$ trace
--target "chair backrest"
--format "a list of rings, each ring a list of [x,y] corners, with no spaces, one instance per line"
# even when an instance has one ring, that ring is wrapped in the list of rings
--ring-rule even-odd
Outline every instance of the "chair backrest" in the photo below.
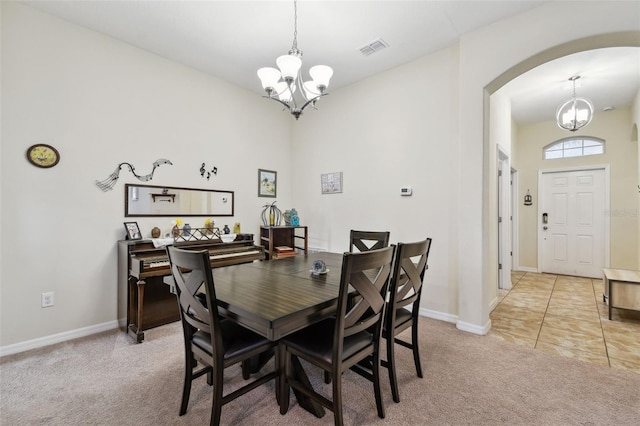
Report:
[[[343,258],[334,341],[334,360],[341,359],[344,338],[365,330],[372,330],[375,338],[379,341],[382,329],[382,322],[384,318],[385,301],[391,274],[395,246],[359,253],[344,253]]]
[[[365,252],[371,250],[375,250],[387,247],[389,243],[390,232],[386,231],[364,231],[350,230],[350,242],[349,251],[354,253],[354,247],[360,252]]]
[[[397,309],[400,309],[410,304],[413,304],[412,312],[418,312],[425,270],[429,267],[427,263],[432,240],[431,237],[421,241],[410,243],[398,243],[397,246],[393,272],[390,287],[390,291],[389,306],[387,310],[387,324],[392,328],[395,321],[395,313]]]
[[[220,320],[217,309],[217,302],[209,255],[207,250],[196,251],[180,249],[172,246],[167,246],[166,250],[168,255],[172,274],[176,285],[176,290],[185,339],[185,343],[189,344],[194,333],[199,330],[208,333],[212,336],[213,357],[221,360],[224,353],[220,328]],[[203,287],[205,293],[204,302],[200,292]],[[208,310],[207,306],[215,308]]]

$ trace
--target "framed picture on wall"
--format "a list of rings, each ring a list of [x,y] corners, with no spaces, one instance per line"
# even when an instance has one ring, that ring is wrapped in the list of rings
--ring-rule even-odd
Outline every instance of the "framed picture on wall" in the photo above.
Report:
[[[342,172],[335,172],[331,173],[321,174],[321,186],[322,194],[342,193]]]
[[[138,240],[142,239],[142,236],[138,225],[137,222],[124,222],[124,225],[127,233],[126,235],[126,239],[129,240]]]
[[[258,174],[258,197],[268,197],[275,198],[277,193],[277,172],[269,170],[259,169]]]

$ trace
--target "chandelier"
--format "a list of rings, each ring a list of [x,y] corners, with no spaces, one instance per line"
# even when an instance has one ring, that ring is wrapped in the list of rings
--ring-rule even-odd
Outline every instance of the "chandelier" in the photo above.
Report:
[[[563,129],[568,130],[573,132],[587,125],[591,122],[593,115],[593,107],[590,101],[584,98],[580,98],[576,97],[576,82],[581,76],[573,76],[569,79],[573,84],[573,97],[562,104],[558,109],[556,115],[557,125]]]
[[[327,95],[326,90],[333,72],[331,67],[324,65],[316,65],[309,70],[312,81],[303,81],[300,70],[302,65],[301,59],[303,52],[297,48],[297,2],[294,0],[294,33],[292,46],[287,55],[282,55],[275,60],[279,69],[268,67],[261,68],[256,72],[266,93],[265,98],[274,100],[284,105],[297,120],[306,108],[310,106],[314,107],[317,100],[321,97]]]

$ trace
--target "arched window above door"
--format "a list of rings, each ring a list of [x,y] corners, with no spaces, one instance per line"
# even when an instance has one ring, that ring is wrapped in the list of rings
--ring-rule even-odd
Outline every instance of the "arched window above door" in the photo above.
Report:
[[[543,159],[551,159],[575,157],[604,154],[605,141],[599,138],[591,137],[570,137],[561,139],[547,145],[543,149]]]

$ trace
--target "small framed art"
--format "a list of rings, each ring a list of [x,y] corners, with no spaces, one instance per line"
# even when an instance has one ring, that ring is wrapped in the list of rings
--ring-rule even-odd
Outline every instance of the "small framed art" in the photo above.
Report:
[[[138,225],[137,222],[124,222],[124,225],[127,233],[126,238],[128,240],[138,240],[142,239],[142,236]]]
[[[335,172],[331,173],[321,174],[321,186],[322,194],[342,193],[342,172]]]
[[[258,197],[270,197],[275,198],[277,193],[277,172],[263,169],[258,169]]]

